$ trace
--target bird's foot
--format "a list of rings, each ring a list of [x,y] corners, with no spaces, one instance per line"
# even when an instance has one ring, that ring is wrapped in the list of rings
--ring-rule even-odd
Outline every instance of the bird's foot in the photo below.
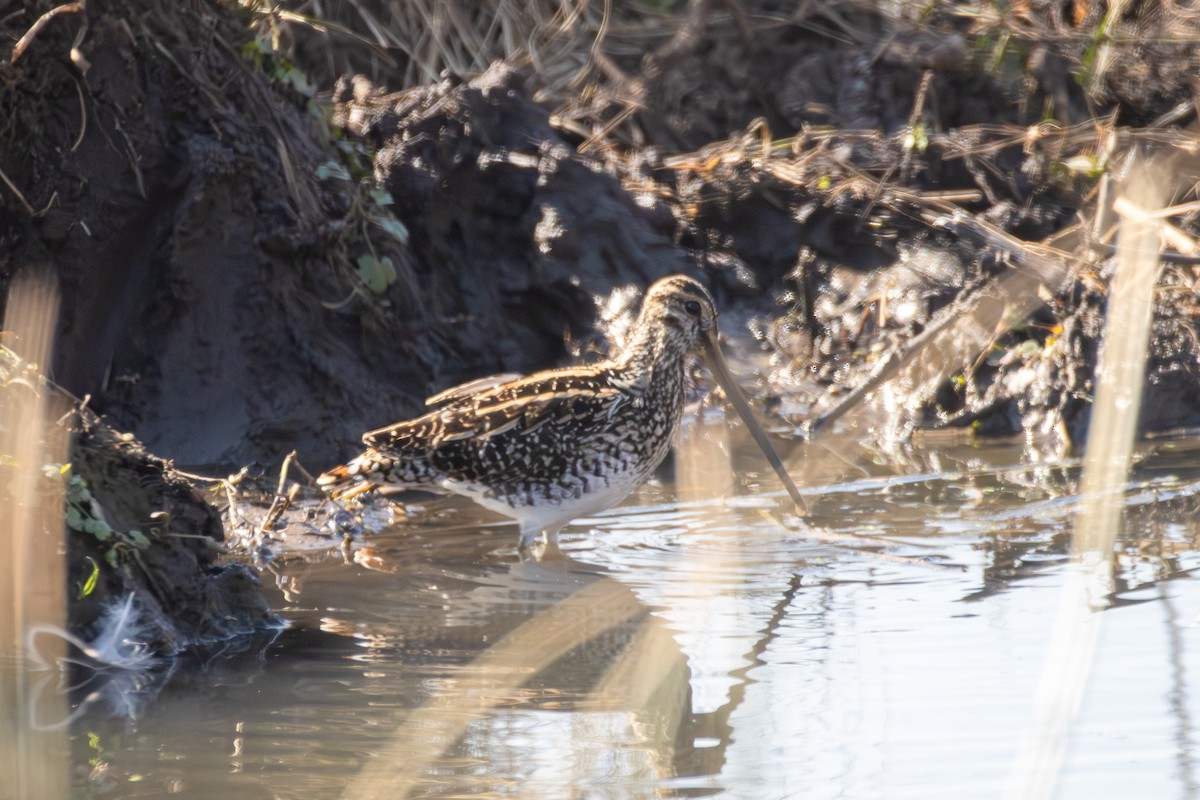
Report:
[[[559,547],[556,533],[537,532],[527,535],[523,532],[517,548],[522,561],[531,562],[538,562],[560,560],[565,558]]]

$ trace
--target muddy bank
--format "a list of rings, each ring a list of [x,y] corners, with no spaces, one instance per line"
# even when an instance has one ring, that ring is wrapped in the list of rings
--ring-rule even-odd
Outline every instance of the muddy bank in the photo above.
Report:
[[[563,332],[576,328],[586,337],[594,311],[585,294],[619,280],[640,283],[680,264],[673,256],[643,265],[623,252],[609,273],[593,276],[580,289],[565,259],[534,268],[525,249],[476,264],[471,246],[502,251],[526,232],[536,208],[512,209],[514,228],[488,233],[486,220],[442,216],[443,233],[466,242],[456,254],[430,242],[421,219],[398,223],[387,199],[362,180],[372,154],[331,130],[304,77],[272,47],[266,22],[212,2],[180,7],[118,1],[90,4],[85,13],[59,14],[42,27],[17,59],[0,65],[1,169],[14,187],[5,187],[0,228],[0,280],[31,260],[56,265],[65,298],[54,372],[56,380],[156,451],[185,464],[231,467],[255,460],[270,464],[297,446],[304,461],[323,466],[343,456],[362,431],[416,410],[422,398],[454,380],[488,371],[529,369],[566,358]],[[49,5],[29,2],[24,13],[6,16],[3,31],[15,41]],[[502,183],[524,182],[499,165]],[[491,192],[484,184],[471,191],[483,203]],[[404,245],[410,236],[421,250],[419,260]],[[392,195],[404,210],[412,207],[412,197]]]
[[[1052,287],[984,350],[910,394],[910,402],[877,405],[873,426],[904,436],[921,427],[971,426],[979,435],[1062,429],[1069,444],[1078,440],[1087,412],[1111,241],[1097,200],[1105,175],[1116,174],[1133,148],[1167,149],[1194,138],[1187,65],[1196,62],[1195,44],[1164,32],[1192,29],[1196,23],[1167,8],[1140,7],[1108,16],[1101,4],[1033,5],[990,16],[940,4],[920,13],[859,4],[851,17],[830,8],[781,9],[772,3],[691,2],[669,11],[623,10],[608,24],[588,10],[553,33],[507,38],[530,51],[479,75],[448,76],[418,87],[443,68],[473,71],[484,66],[452,59],[451,48],[424,62],[406,35],[437,43],[383,4],[339,11],[337,34],[309,24],[300,16],[257,14],[216,4],[171,8],[137,0],[114,0],[55,17],[0,67],[1,168],[13,186],[1,192],[0,277],[32,258],[56,264],[68,296],[54,376],[149,447],[186,465],[271,464],[294,447],[315,470],[353,451],[360,432],[412,413],[423,396],[488,372],[535,370],[584,356],[616,333],[636,288],[669,271],[701,273],[716,286],[729,326],[749,327],[773,359],[767,390],[797,429],[877,374],[880,363],[904,359],[905,347],[965,300],[1026,266],[1023,243],[1039,242],[1069,267],[1075,278]],[[1193,397],[1196,354],[1190,306],[1179,291],[1193,281],[1186,258],[1164,273],[1145,431],[1200,425]],[[517,21],[491,6],[472,7],[455,24],[479,24],[485,54],[508,55],[492,32],[550,25],[536,11]],[[3,29],[15,41],[50,4],[29,2]],[[1186,237],[1197,233],[1192,212],[1172,218]]]
[[[376,176],[396,195],[414,198],[397,212],[411,226],[418,263],[439,260],[466,272],[521,251],[533,275],[562,255],[591,293],[596,275],[609,280],[608,241],[590,239],[589,230],[645,230],[640,221],[611,223],[629,205],[572,165],[615,178],[677,255],[716,285],[728,320],[751,329],[772,357],[766,389],[771,405],[803,433],[834,424],[853,403],[861,430],[903,442],[917,430],[962,427],[979,436],[1026,435],[1033,453],[1060,455],[1083,443],[1087,425],[1113,250],[1114,201],[1137,158],[1164,159],[1197,146],[1187,67],[1198,59],[1196,44],[1167,34],[1196,24],[1173,10],[1145,7],[1112,18],[1099,6],[1029,6],[1006,16],[975,16],[948,5],[892,16],[864,3],[852,19],[825,8],[783,13],[768,3],[720,4],[696,2],[669,22],[627,11],[590,65],[579,67],[573,92],[544,60],[516,75],[499,67],[463,87],[449,81],[372,101],[367,81],[343,85],[338,120],[377,151]],[[1186,206],[1172,218],[1184,250],[1166,254],[1158,296],[1141,432],[1160,433],[1197,426],[1197,333],[1191,308],[1196,212]],[[1177,158],[1171,162],[1183,193],[1196,165]],[[499,179],[500,170],[525,177],[524,185]],[[582,206],[563,195],[586,186]]]
[[[491,370],[529,372],[563,360],[564,335],[584,347],[597,318],[597,301],[621,286],[641,287],[664,275],[692,269],[684,253],[673,245],[674,221],[665,203],[639,203],[614,176],[603,173],[551,124],[548,109],[533,102],[523,76],[499,63],[474,80],[458,85],[449,81],[408,91],[393,101],[362,78],[340,84],[334,121],[363,139],[374,156],[376,181],[395,199],[393,210],[411,231],[410,244],[417,281],[428,290],[436,317],[458,319],[487,336],[472,344]],[[460,370],[454,379],[477,377],[477,362]]]
[[[127,597],[133,596],[130,636],[156,654],[172,654],[278,626],[279,621],[267,607],[256,573],[246,564],[221,561],[224,534],[220,514],[196,488],[167,463],[147,452],[132,435],[118,433],[85,410],[74,425],[70,464],[67,470],[68,586],[74,589],[67,627],[85,640],[94,638]]]
[[[4,533],[28,575],[14,576],[17,587],[25,582],[26,601],[51,587],[29,581],[62,581],[67,602],[49,602],[36,618],[59,628],[58,611],[66,606],[66,636],[78,647],[69,654],[98,668],[110,666],[137,670],[156,665],[158,657],[222,642],[257,631],[274,631],[280,622],[267,607],[257,575],[246,565],[223,559],[224,532],[219,514],[206,498],[170,464],[148,453],[132,435],[119,433],[43,379],[36,367],[0,344],[0,431],[7,446],[0,462],[0,501],[6,509],[26,509],[24,525],[17,514],[6,516]],[[34,436],[45,440],[10,449],[16,424],[43,432]],[[52,644],[33,637],[30,655],[56,651]],[[44,565],[57,559],[65,541],[65,569],[47,569]]]
[[[91,394],[96,408],[161,452],[191,464],[268,456],[279,447],[280,432],[307,425],[314,434],[324,398],[339,395],[333,376],[356,371],[369,389],[371,370],[321,331],[339,321],[321,306],[321,299],[345,293],[348,277],[337,269],[353,252],[335,227],[321,225],[323,207],[348,208],[346,193],[288,180],[290,172],[310,175],[327,155],[320,145],[319,122],[304,112],[304,99],[277,86],[238,53],[251,39],[242,20],[211,3],[176,10],[155,3],[90,4],[86,13],[56,16],[38,35],[17,63],[6,64],[0,105],[8,122],[0,166],[24,197],[5,194],[2,275],[33,259],[56,265],[65,298],[54,376],[74,394]],[[5,18],[10,31],[23,31],[44,8],[31,2],[25,15]],[[294,366],[283,372],[271,365],[285,359]]]

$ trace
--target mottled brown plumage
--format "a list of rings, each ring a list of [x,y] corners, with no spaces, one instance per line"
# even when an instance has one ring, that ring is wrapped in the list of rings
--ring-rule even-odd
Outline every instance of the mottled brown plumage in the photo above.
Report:
[[[716,344],[716,308],[705,287],[685,276],[672,276],[656,282],[647,293],[630,342],[618,357],[596,365],[547,371],[527,377],[499,376],[465,384],[429,398],[430,411],[422,416],[365,434],[366,451],[350,462],[319,477],[319,484],[334,495],[349,495],[376,486],[429,489],[461,494],[520,522],[522,548],[541,534],[550,537],[569,520],[613,506],[641,484],[665,457],[674,439],[684,403],[685,372],[689,356],[702,351],[712,370],[799,505],[799,497],[725,367]]]

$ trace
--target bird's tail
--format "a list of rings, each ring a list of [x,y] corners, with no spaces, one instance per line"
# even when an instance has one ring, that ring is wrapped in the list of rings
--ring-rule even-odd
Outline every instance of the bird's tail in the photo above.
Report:
[[[317,484],[324,491],[336,499],[348,499],[388,481],[396,460],[373,449],[368,449],[350,461],[324,473],[317,478]]]

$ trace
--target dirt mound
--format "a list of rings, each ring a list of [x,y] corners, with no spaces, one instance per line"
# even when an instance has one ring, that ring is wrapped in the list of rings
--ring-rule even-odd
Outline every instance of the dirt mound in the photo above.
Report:
[[[78,587],[69,608],[69,629],[85,639],[93,639],[105,617],[132,595],[139,641],[155,653],[173,654],[194,646],[222,641],[280,624],[267,607],[256,574],[247,564],[217,562],[224,535],[219,513],[172,466],[148,453],[132,436],[119,434],[85,411],[75,433],[68,486],[68,523],[71,527],[68,587]]]
[[[0,278],[32,260],[56,265],[65,297],[55,379],[157,451],[185,464],[229,467],[252,460],[271,462],[297,447],[304,462],[325,465],[348,453],[361,432],[413,412],[433,390],[488,371],[525,371],[566,361],[565,335],[585,340],[594,333],[595,297],[618,285],[641,284],[688,265],[671,243],[673,223],[661,204],[644,208],[561,138],[512,73],[500,69],[467,85],[437,84],[407,97],[388,114],[376,113],[362,131],[379,149],[375,173],[390,196],[372,189],[361,173],[374,153],[330,130],[296,68],[222,9],[124,1],[50,19],[15,62],[1,66],[0,117],[6,118],[0,168],[20,193],[5,191]],[[15,33],[30,20],[10,15],[4,23]]]
[[[689,270],[690,263],[672,241],[675,225],[669,209],[660,202],[640,202],[594,161],[583,156],[550,124],[549,111],[531,100],[520,75],[501,63],[480,77],[460,86],[448,81],[402,93],[398,99],[372,99],[372,87],[360,78],[353,87],[344,83],[336,118],[366,140],[375,157],[375,179],[395,198],[395,211],[410,229],[415,273],[422,286],[427,287],[437,317],[469,321],[468,335],[484,335],[476,343],[459,338],[462,349],[474,347],[494,371],[532,371],[562,359],[562,337],[587,335],[594,327],[598,299],[620,286],[643,286],[666,274]],[[476,362],[453,377],[465,380],[479,369]]]
[[[549,5],[445,6],[457,33],[413,27],[420,14],[369,1],[338,10],[337,25],[323,27],[301,13],[116,0],[33,25],[45,2],[2,21],[12,40],[32,30],[19,55],[0,66],[1,171],[0,277],[33,260],[55,263],[68,297],[54,376],[153,449],[190,465],[274,461],[294,447],[309,465],[325,466],[352,451],[360,432],[412,413],[434,390],[484,373],[549,367],[584,349],[613,308],[596,305],[616,287],[641,285],[671,270],[704,270],[730,306],[736,297],[755,297],[759,335],[776,360],[773,389],[807,416],[815,403],[861,383],[881,360],[954,303],[1017,265],[1012,249],[944,223],[961,215],[1020,240],[1049,242],[1090,214],[1099,182],[1133,146],[1163,147],[1191,120],[1189,65],[1197,63],[1193,19],[1176,7],[1142,3],[1110,15],[1103,4],[1018,3],[1002,13],[940,3],[928,8],[740,3],[690,2],[668,12],[642,7],[564,16]],[[473,37],[487,56],[511,54],[526,67],[498,66],[465,83],[453,77],[382,99],[365,80],[342,86],[333,127],[298,62],[327,90],[346,67],[367,68],[394,89],[444,70],[478,69],[453,44]],[[979,423],[992,378],[961,371],[909,409],[901,427]],[[999,351],[1045,346],[1079,306],[1080,290],[1064,290],[1027,325],[997,338]],[[1178,335],[1156,385],[1186,397],[1194,355]],[[1102,274],[1107,244],[1086,234],[1059,251]],[[980,429],[1013,430],[1025,413],[1010,406]],[[1158,425],[1192,424],[1190,410]],[[1086,378],[1073,391],[1086,407]]]

